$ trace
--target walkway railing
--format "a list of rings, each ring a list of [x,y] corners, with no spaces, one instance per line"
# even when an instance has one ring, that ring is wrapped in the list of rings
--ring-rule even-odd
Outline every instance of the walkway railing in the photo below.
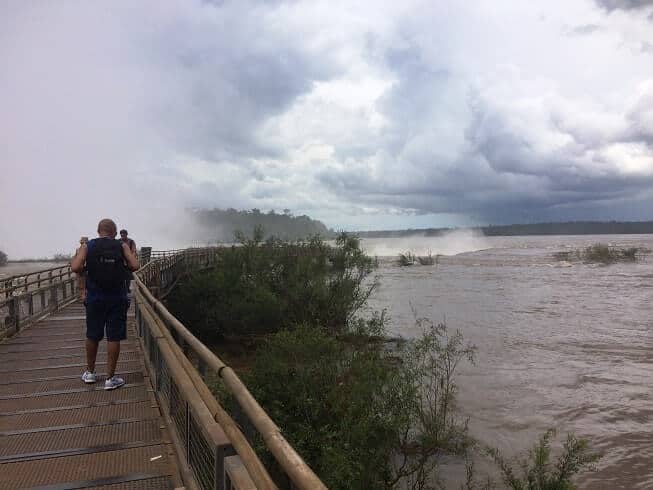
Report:
[[[14,335],[19,329],[27,326],[44,315],[55,311],[74,299],[78,289],[78,285],[75,274],[71,271],[70,263],[23,274],[19,274],[6,277],[0,279],[0,339]],[[158,257],[171,255],[170,251],[152,252],[150,248],[144,247],[139,255],[142,264],[149,262],[151,257]]]
[[[20,329],[32,323],[39,318],[58,309],[74,299],[77,291],[77,283],[69,265],[65,265],[25,274],[0,279],[0,339],[13,335]]]
[[[144,342],[147,364],[162,408],[169,422],[181,464],[192,484],[204,490],[223,489],[276,489],[277,487],[240,428],[214,397],[205,381],[211,377],[218,380],[233,396],[247,423],[255,429],[283,473],[288,477],[291,488],[311,490],[326,489],[324,485],[284,438],[276,425],[259,405],[233,370],[196,338],[160,301],[180,278],[199,269],[216,266],[220,259],[220,248],[196,248],[160,255],[147,264],[138,272],[136,280],[136,309],[138,330]]]

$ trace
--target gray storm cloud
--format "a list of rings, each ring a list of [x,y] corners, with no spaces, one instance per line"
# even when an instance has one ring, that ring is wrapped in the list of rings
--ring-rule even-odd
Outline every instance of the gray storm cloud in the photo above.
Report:
[[[0,247],[14,256],[41,255],[71,250],[79,236],[92,234],[99,217],[113,217],[140,242],[160,248],[188,244],[183,208],[195,206],[280,209],[309,214],[335,228],[376,227],[573,219],[650,219],[653,184],[653,79],[651,73],[649,2],[596,0],[519,2],[512,0],[481,0],[474,5],[451,1],[365,2],[143,1],[135,3],[15,2],[0,6],[0,128],[5,142],[0,149]]]
[[[594,0],[600,7],[604,8],[609,11],[618,10],[635,10],[642,9],[653,6],[653,0]]]

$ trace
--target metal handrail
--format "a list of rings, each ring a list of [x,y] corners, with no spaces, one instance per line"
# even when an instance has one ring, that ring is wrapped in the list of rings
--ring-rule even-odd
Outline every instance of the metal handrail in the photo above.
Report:
[[[3,291],[5,297],[0,299],[0,339],[14,335],[21,329],[33,323],[42,316],[57,310],[75,299],[78,288],[77,282],[70,271],[57,275],[29,282],[28,286],[22,285],[16,288],[8,288]],[[38,285],[34,288],[28,288],[34,284]],[[46,269],[45,272],[51,272],[53,269]],[[25,288],[21,293],[16,290]],[[39,297],[39,301],[34,300]]]
[[[178,339],[175,346],[188,362],[182,363],[187,371],[192,370],[191,378],[202,379],[183,353],[188,348],[192,350],[201,364],[210,368],[214,371],[233,395],[240,408],[260,434],[266,446],[280,466],[294,484],[294,488],[310,490],[327,488],[317,476],[284,438],[280,430],[254,398],[235,372],[191,333],[156,297],[166,290],[178,279],[178,275],[187,274],[198,268],[216,263],[219,258],[220,247],[185,250],[153,260],[137,273],[135,281],[138,294],[138,305],[147,308],[148,312],[154,312],[157,323],[164,326],[174,338]],[[257,457],[247,450],[239,451],[235,444],[233,445],[258,488],[270,488],[260,473],[260,462]],[[222,410],[217,410],[214,414],[215,419],[219,421],[227,433],[227,426],[232,428],[233,420]],[[213,406],[219,405],[216,400]]]
[[[40,288],[40,283],[65,276],[71,277],[72,272],[68,263],[57,267],[48,268],[23,274],[12,275],[4,278],[0,278],[0,282],[3,286],[0,289],[0,296],[4,295],[7,296],[17,290],[24,289],[27,291],[30,285],[38,284]],[[47,273],[47,277],[41,278],[41,275]],[[36,277],[36,279],[30,281],[29,277]],[[59,274],[52,274],[53,271],[59,271]]]

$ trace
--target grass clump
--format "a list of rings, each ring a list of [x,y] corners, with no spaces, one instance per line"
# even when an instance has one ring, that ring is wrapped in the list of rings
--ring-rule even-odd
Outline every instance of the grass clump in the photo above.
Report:
[[[430,250],[426,256],[419,256],[418,259],[420,265],[428,266],[433,265],[437,265],[439,261],[439,255],[437,255],[433,256]]]
[[[553,258],[558,261],[566,261],[568,262],[581,260],[581,255],[579,250],[573,250],[569,251],[561,251],[553,253]]]
[[[619,257],[619,253],[616,249],[612,248],[605,244],[597,243],[586,248],[582,254],[582,257],[585,262],[594,263],[600,263],[609,264],[617,261]]]
[[[398,265],[403,267],[406,266],[411,266],[415,264],[417,260],[417,256],[408,251],[408,252],[404,253],[400,253],[398,256]]]
[[[587,440],[576,438],[573,434],[569,434],[564,444],[562,453],[554,463],[551,457],[551,441],[556,432],[552,429],[541,436],[538,442],[519,463],[519,469],[517,469],[501,455],[497,449],[488,449],[488,453],[499,467],[504,484],[511,490],[573,490],[577,488],[573,481],[573,477],[583,470],[593,469],[600,456],[590,451]]]
[[[587,263],[598,263],[607,265],[619,262],[636,262],[640,254],[648,252],[642,248],[634,247],[623,248],[617,247],[612,247],[606,244],[601,243],[597,243],[583,249],[579,249],[567,251],[560,251],[553,254],[554,259],[560,261],[581,261]]]

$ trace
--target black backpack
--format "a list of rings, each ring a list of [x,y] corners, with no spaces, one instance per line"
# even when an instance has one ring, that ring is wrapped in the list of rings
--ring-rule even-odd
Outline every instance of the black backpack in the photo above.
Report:
[[[121,242],[117,240],[108,238],[101,238],[93,241],[93,245],[89,248],[86,260],[86,267],[89,279],[102,291],[117,291],[124,287],[127,276],[127,271],[124,261],[123,251]]]

